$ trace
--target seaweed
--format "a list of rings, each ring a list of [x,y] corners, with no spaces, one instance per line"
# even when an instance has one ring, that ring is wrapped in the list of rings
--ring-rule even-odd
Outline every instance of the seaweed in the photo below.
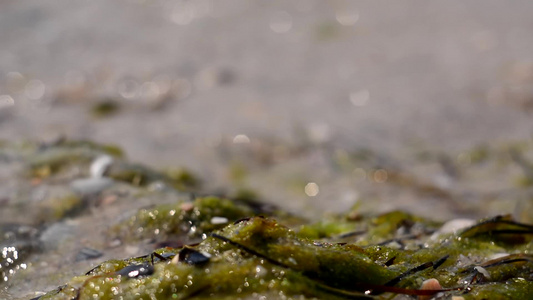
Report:
[[[384,245],[368,245],[364,242],[344,243],[333,243],[306,238],[271,218],[253,217],[236,221],[221,228],[215,229],[199,243],[178,248],[162,248],[149,255],[132,259],[107,261],[85,275],[73,279],[60,292],[52,291],[40,299],[60,299],[64,296],[73,295],[79,299],[95,297],[106,299],[120,296],[126,299],[135,298],[146,298],[203,299],[211,296],[224,297],[253,295],[334,299],[363,299],[388,297],[392,294],[400,294],[430,297],[437,294],[445,296],[460,296],[466,299],[481,299],[489,295],[493,298],[508,296],[525,299],[532,297],[533,256],[522,251],[493,259],[485,259],[492,254],[500,253],[502,248],[498,246],[490,248],[486,247],[504,229],[514,234],[530,235],[529,225],[517,223],[506,217],[498,217],[482,221],[458,234],[443,236],[432,244],[428,238],[426,248],[417,250],[391,248]],[[527,239],[498,240],[511,243],[503,245],[509,249],[519,244],[531,248]],[[462,258],[467,250],[479,262],[460,267]],[[421,283],[429,279],[436,281],[443,288],[433,289],[420,288]],[[492,294],[495,289],[502,288],[503,283],[506,293],[499,291]],[[374,222],[374,226],[381,227],[381,222]]]

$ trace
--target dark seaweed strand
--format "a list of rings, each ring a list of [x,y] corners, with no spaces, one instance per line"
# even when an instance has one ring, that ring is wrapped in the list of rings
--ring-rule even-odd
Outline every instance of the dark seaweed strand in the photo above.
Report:
[[[446,255],[444,256],[436,261],[435,261],[433,266],[433,270],[435,270],[443,264],[449,257],[449,255]]]
[[[304,275],[313,281],[319,289],[330,292],[330,293],[345,297],[351,297],[351,299],[374,299],[371,297],[366,295],[373,295],[386,292],[398,294],[415,295],[433,295],[442,292],[461,290],[464,288],[457,288],[434,290],[429,290],[409,289],[390,286],[385,285],[365,284],[356,283],[353,285],[362,290],[366,291],[364,295],[352,291],[334,288],[319,282],[315,279],[304,273]],[[232,245],[253,255],[266,260],[274,265],[292,270],[292,268],[284,264],[245,246],[226,237],[213,233],[210,235],[214,238],[219,239]],[[440,266],[445,261],[448,256],[441,258],[435,262],[429,262],[410,270],[398,277],[403,276],[397,281],[400,281],[408,272],[415,273],[435,265]],[[389,281],[389,283],[396,279]]]
[[[522,223],[517,222],[513,221],[505,220],[501,220],[497,222],[505,224],[513,225],[527,229],[533,231],[533,225]]]
[[[525,234],[523,235],[533,234],[533,229],[527,229],[522,230],[518,229],[497,229],[493,230],[489,230],[479,234]]]
[[[504,264],[509,264],[517,262],[531,262],[531,259],[523,258],[518,258],[514,259],[504,260],[487,265],[482,266],[482,267],[487,268],[493,267]]]
[[[406,277],[412,275],[416,273],[424,270],[428,268],[433,267],[433,270],[437,269],[438,267],[444,263],[449,256],[450,255],[447,255],[433,262],[427,262],[409,270],[403,273],[384,284],[384,286],[394,286],[397,284]]]
[[[482,222],[474,225],[464,230],[461,234],[462,236],[475,230],[482,226],[490,224],[504,224],[516,226],[524,230],[514,229],[518,232],[513,232],[516,233],[529,234],[533,233],[533,225],[531,225],[503,219],[503,216],[498,216]],[[499,233],[497,232],[504,233],[513,233],[512,230],[501,230],[497,229],[491,230],[490,229],[478,233],[474,233],[474,235],[488,233]]]
[[[154,256],[162,261],[166,261],[171,259],[166,257],[165,257],[155,252],[152,252],[150,256],[151,258],[151,264],[154,265]]]
[[[407,271],[392,279],[384,284],[386,286],[394,286],[397,284],[406,277],[407,277],[416,273],[424,270],[433,266],[435,264],[432,262],[427,262],[423,264],[422,264]]]
[[[384,263],[384,265],[388,267],[389,266],[393,264],[396,258],[396,256],[395,256],[391,258]]]

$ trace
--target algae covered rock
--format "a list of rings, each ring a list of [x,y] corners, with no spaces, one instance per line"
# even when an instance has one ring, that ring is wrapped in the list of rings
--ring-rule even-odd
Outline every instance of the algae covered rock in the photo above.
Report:
[[[527,299],[533,296],[533,263],[531,234],[532,226],[514,222],[504,217],[483,221],[456,234],[444,235],[432,242],[428,233],[425,245],[413,251],[384,243],[368,246],[357,246],[365,242],[340,243],[315,240],[299,237],[296,232],[270,218],[254,217],[241,220],[214,231],[197,244],[176,248],[162,248],[145,256],[121,260],[111,260],[103,263],[83,276],[75,277],[66,285],[41,297],[40,299],[203,299],[214,297],[222,299],[243,298],[259,299],[270,298],[300,298],[341,299],[390,298],[392,294],[418,295],[422,297],[430,297],[439,293],[439,299],[447,299],[455,296],[467,299],[503,299],[510,296],[514,299]],[[487,235],[498,237],[509,233],[525,237],[510,243],[501,242],[497,246]],[[438,283],[440,288],[436,290],[420,289],[421,284],[430,279]]]
[[[0,198],[2,222],[0,228],[2,279],[0,286],[11,289],[27,281],[21,293],[33,290],[48,292],[34,295],[42,299],[365,299],[404,299],[410,297],[445,299],[480,299],[533,299],[533,226],[517,222],[509,216],[498,216],[481,220],[459,220],[443,223],[402,211],[390,211],[378,214],[355,210],[309,221],[261,203],[250,191],[243,188],[233,197],[212,196],[209,192],[201,189],[197,178],[183,169],[159,170],[127,162],[117,148],[79,141],[60,140],[48,145],[31,144],[5,145],[0,152],[5,166],[17,171],[11,180],[17,184],[6,184],[6,198]],[[76,184],[88,178],[109,179],[109,185],[81,193]],[[96,172],[92,166],[103,156],[110,162]],[[27,225],[19,222],[16,211],[25,211]],[[85,248],[98,255],[77,259]],[[47,266],[46,260],[56,262]]]
[[[180,202],[172,204],[165,204],[150,208],[145,208],[141,209],[133,216],[111,228],[110,231],[111,236],[118,237],[124,240],[139,240],[151,238],[162,241],[173,238],[180,239],[184,237],[193,238],[199,238],[212,231],[223,227],[233,221],[250,216],[254,214],[253,210],[249,207],[245,205],[236,203],[230,200],[216,197],[200,197],[191,202]]]

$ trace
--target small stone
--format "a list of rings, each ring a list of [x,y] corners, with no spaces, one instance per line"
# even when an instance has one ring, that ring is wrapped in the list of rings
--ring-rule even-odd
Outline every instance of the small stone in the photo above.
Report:
[[[126,276],[129,278],[136,278],[140,276],[146,276],[150,275],[154,273],[154,267],[149,264],[145,263],[143,264],[135,265],[131,265],[124,268],[115,273],[119,275]]]
[[[92,178],[102,178],[109,167],[113,162],[113,158],[111,156],[107,155],[101,155],[96,158],[92,163],[90,167],[90,173]]]
[[[174,263],[180,262],[184,262],[190,265],[202,265],[208,262],[209,262],[211,255],[207,253],[198,251],[191,248],[185,247],[180,252],[172,261]],[[176,257],[178,258],[176,262]]]
[[[437,279],[433,278],[426,280],[422,283],[420,290],[440,290],[443,288],[442,287]],[[417,297],[420,300],[427,300],[432,299],[434,295],[421,295]]]
[[[212,217],[210,221],[211,224],[216,225],[225,224],[229,222],[230,221],[227,218],[223,217],[214,216],[216,217]]]

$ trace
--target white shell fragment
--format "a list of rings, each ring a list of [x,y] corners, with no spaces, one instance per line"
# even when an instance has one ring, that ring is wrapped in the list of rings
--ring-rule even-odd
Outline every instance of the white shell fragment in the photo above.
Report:
[[[210,223],[216,225],[225,224],[229,222],[230,221],[226,218],[224,217],[220,217],[216,216],[211,218]]]
[[[90,167],[90,176],[94,178],[99,178],[103,177],[106,171],[113,162],[113,158],[111,156],[107,155],[102,155],[95,158]]]

